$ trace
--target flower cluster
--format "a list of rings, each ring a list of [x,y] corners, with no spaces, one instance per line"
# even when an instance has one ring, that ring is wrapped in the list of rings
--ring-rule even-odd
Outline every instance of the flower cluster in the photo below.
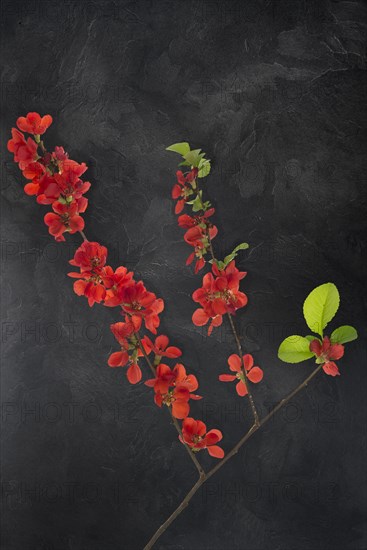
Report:
[[[340,359],[344,354],[344,345],[337,343],[331,343],[330,339],[326,335],[322,341],[316,338],[310,342],[310,351],[315,354],[316,358],[316,363],[324,365],[322,367],[325,373],[329,375],[334,377],[340,375],[338,367],[334,361]]]
[[[72,234],[84,230],[84,221],[80,214],[84,213],[88,205],[88,200],[83,196],[90,189],[90,183],[81,179],[82,174],[88,169],[85,163],[80,164],[70,159],[62,147],[56,147],[52,153],[47,152],[40,138],[52,123],[52,118],[49,114],[42,117],[37,113],[31,112],[25,117],[19,117],[17,121],[17,128],[12,128],[12,138],[8,142],[8,150],[14,154],[14,159],[18,164],[24,175],[30,182],[26,184],[24,189],[26,194],[36,196],[38,204],[51,205],[53,211],[48,213],[44,217],[45,224],[48,226],[49,232],[57,241],[65,241],[64,233],[68,232]],[[26,140],[23,132],[31,134]]]
[[[171,407],[172,414],[175,418],[182,419],[187,417],[190,411],[189,402],[190,398],[195,400],[202,399],[199,395],[192,393],[198,389],[198,383],[197,378],[193,375],[187,375],[185,367],[181,364],[177,364],[172,370],[168,365],[162,363],[157,366],[156,373],[156,377],[148,380],[144,383],[149,387],[153,387],[155,394],[154,401],[160,408],[163,404]]]
[[[195,311],[192,318],[193,322],[196,326],[201,326],[205,325],[211,320],[208,330],[209,336],[214,328],[220,326],[223,320],[223,315],[227,313],[234,314],[236,310],[246,305],[248,300],[246,295],[239,290],[240,280],[246,276],[247,272],[241,272],[237,269],[234,260],[223,270],[219,270],[215,262],[212,266],[212,272],[207,273],[203,278],[203,286],[193,293],[193,300],[202,306]]]
[[[254,366],[254,361],[252,355],[248,354],[243,355],[242,360],[240,356],[236,354],[232,354],[228,359],[229,369],[237,374],[232,375],[226,374],[219,375],[219,380],[223,382],[232,382],[237,380],[236,391],[239,396],[245,396],[248,394],[247,381],[248,379],[253,383],[257,383],[261,381],[263,377],[263,372],[261,368],[257,366]]]
[[[201,193],[198,189],[196,179],[198,175],[198,169],[194,167],[186,174],[179,170],[176,172],[177,182],[174,186],[172,192],[172,198],[178,199],[175,208],[175,213],[180,214],[186,204],[192,205],[194,215],[192,216],[185,214],[178,216],[178,225],[187,230],[184,236],[184,241],[195,249],[187,258],[186,265],[191,264],[196,257],[195,269],[195,273],[202,269],[206,263],[205,256],[210,252],[211,242],[218,233],[217,227],[210,221],[210,217],[215,213],[215,209],[211,207],[209,202],[204,203],[201,197]],[[200,214],[194,214],[199,210],[203,212]]]

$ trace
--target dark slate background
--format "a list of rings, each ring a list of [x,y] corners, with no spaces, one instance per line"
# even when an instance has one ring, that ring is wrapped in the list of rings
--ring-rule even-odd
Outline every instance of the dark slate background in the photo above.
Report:
[[[176,221],[170,198],[176,163],[175,155],[164,152],[167,145],[184,140],[204,149],[213,161],[213,172],[203,185],[215,206],[220,233],[215,243],[219,255],[245,239],[252,247],[238,262],[249,273],[241,288],[249,294],[249,305],[236,317],[245,346],[265,372],[264,381],[253,390],[261,415],[311,373],[313,363],[289,366],[276,359],[279,342],[293,332],[307,333],[301,314],[303,300],[313,287],[331,280],[338,286],[343,301],[332,329],[347,322],[356,326],[361,338],[348,346],[338,380],[322,375],[260,431],[203,489],[155,546],[163,550],[366,550],[366,326],[366,169],[365,36],[367,8],[363,1],[138,1],[107,1],[3,0],[2,5],[2,222],[2,435],[3,510],[2,549],[7,550],[139,550],[178,504],[197,476],[165,412],[153,406],[151,392],[143,385],[129,386],[122,369],[108,369],[105,359],[116,346],[108,327],[119,318],[116,310],[92,307],[73,293],[67,263],[80,241],[76,235],[63,244],[53,243],[42,221],[45,209],[23,194],[21,176],[5,146],[16,117],[33,110],[53,114],[54,123],[47,135],[48,146],[63,145],[74,159],[87,162],[92,186],[86,220],[87,236],[109,246],[111,265],[126,264],[167,302],[161,328],[184,350],[184,363],[199,377],[204,401],[193,405],[194,414],[225,433],[223,446],[227,451],[251,424],[248,402],[236,397],[232,387],[217,382],[218,374],[226,371],[226,359],[235,349],[227,326],[208,337],[190,321],[194,306],[190,296],[201,280],[183,265],[189,252]],[[200,455],[205,468],[216,461]]]

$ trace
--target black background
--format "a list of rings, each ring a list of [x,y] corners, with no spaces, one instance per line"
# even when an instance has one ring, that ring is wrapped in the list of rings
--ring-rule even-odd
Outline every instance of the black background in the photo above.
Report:
[[[217,382],[218,374],[226,371],[226,358],[236,350],[227,327],[216,330],[211,338],[190,322],[195,307],[190,296],[202,280],[183,264],[190,251],[177,224],[170,196],[177,158],[164,150],[172,142],[188,140],[192,146],[202,147],[213,161],[213,171],[203,184],[217,210],[216,219],[220,232],[214,243],[219,256],[243,240],[252,246],[240,256],[239,266],[249,272],[241,287],[249,295],[249,304],[236,319],[246,348],[265,371],[264,381],[253,390],[261,415],[309,375],[314,364],[286,365],[277,360],[277,346],[289,333],[308,333],[302,318],[302,301],[313,287],[332,280],[341,293],[341,307],[330,328],[352,323],[359,330],[360,340],[348,345],[337,380],[322,374],[256,435],[198,494],[155,546],[164,550],[366,550],[366,297],[365,64],[366,3],[354,1],[129,1],[2,1],[2,239],[2,356],[3,510],[2,549],[7,550],[93,550],[140,549],[193,485],[197,475],[165,413],[153,405],[151,391],[142,384],[130,387],[122,369],[108,369],[105,358],[117,348],[108,326],[118,319],[118,311],[88,304],[73,293],[67,262],[80,242],[76,235],[63,244],[54,243],[42,221],[46,209],[24,194],[22,177],[5,145],[17,117],[33,110],[53,115],[54,123],[46,135],[47,146],[63,145],[73,159],[89,164],[88,177],[92,182],[86,219],[86,234],[109,247],[111,265],[125,264],[167,303],[160,330],[184,350],[183,362],[199,379],[203,400],[193,405],[192,414],[224,432],[223,446],[227,451],[252,423],[247,400],[237,397],[232,386]],[[206,468],[216,462],[203,453],[199,457]]]

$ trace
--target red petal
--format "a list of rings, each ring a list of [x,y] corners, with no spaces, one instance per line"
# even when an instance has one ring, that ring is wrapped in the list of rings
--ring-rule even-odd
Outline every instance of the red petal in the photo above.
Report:
[[[209,318],[205,311],[203,309],[199,308],[194,313],[192,317],[192,322],[197,326],[203,326],[208,322]]]
[[[172,414],[175,418],[179,419],[183,419],[187,417],[189,413],[190,409],[189,405],[186,401],[177,400],[173,402],[172,407]]]
[[[257,383],[261,381],[263,377],[263,373],[262,369],[256,366],[255,365],[247,374],[247,376],[250,381],[254,383]]]
[[[231,371],[238,372],[240,372],[242,363],[241,362],[241,358],[236,354],[232,354],[228,359],[228,363]]]
[[[237,394],[242,397],[247,395],[247,389],[244,383],[241,380],[237,383],[236,388]]]
[[[135,384],[139,382],[140,381],[142,377],[142,373],[140,368],[137,364],[133,364],[128,368],[127,373],[127,377],[129,381],[131,384]]]
[[[254,362],[253,358],[251,354],[247,354],[243,355],[243,360],[246,371],[253,367]]]
[[[340,344],[332,344],[329,349],[328,353],[328,357],[331,359],[336,360],[340,359],[344,354],[344,346]]]
[[[120,351],[121,352],[116,352],[111,354],[108,360],[108,365],[111,367],[120,367],[124,366],[127,362],[129,358],[128,354],[126,352]]]
[[[221,375],[219,375],[219,380],[225,382],[232,382],[237,379],[235,375],[223,374]]]
[[[224,453],[223,449],[218,446],[214,445],[213,446],[207,447],[207,450],[210,455],[216,458],[218,458],[220,459],[224,457]]]
[[[325,373],[329,375],[334,377],[340,375],[340,373],[337,366],[334,362],[327,362],[322,367]]]

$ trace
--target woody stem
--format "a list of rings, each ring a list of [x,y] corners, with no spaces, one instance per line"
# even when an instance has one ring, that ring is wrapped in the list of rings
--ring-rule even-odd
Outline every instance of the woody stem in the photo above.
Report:
[[[156,370],[149,357],[145,351],[144,347],[142,344],[141,338],[139,332],[135,332],[139,345],[139,347],[150,369],[155,377],[156,375]],[[183,443],[188,453],[199,473],[201,479],[205,476],[205,472],[194,454],[186,443]],[[182,432],[179,424],[176,418],[173,416],[171,408],[169,408],[168,411],[171,416],[174,425],[178,433],[182,437]]]
[[[323,365],[319,365],[307,378],[286,397],[281,400],[267,415],[256,424],[256,422],[249,430],[227,454],[219,463],[208,472],[201,476],[187,494],[181,503],[163,524],[159,528],[144,548],[144,550],[149,550],[153,547],[155,543],[171,524],[188,505],[195,494],[202,485],[223,466],[230,458],[234,456],[253,434],[269,421],[271,417],[285,405],[301,390],[306,387],[321,369]]]

